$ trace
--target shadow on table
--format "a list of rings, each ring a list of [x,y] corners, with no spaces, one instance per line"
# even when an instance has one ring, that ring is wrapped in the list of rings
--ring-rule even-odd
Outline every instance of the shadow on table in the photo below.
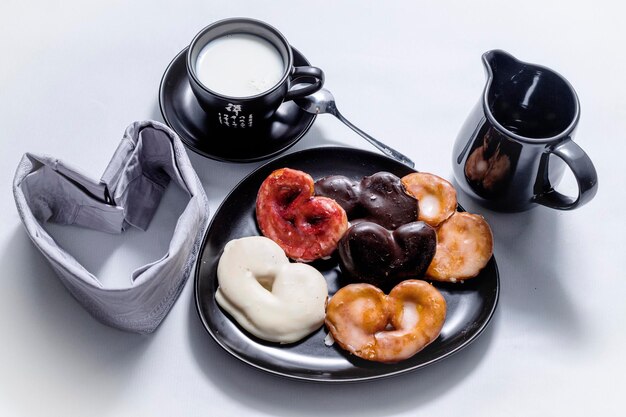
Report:
[[[255,369],[230,356],[215,343],[204,329],[193,306],[189,309],[191,316],[189,333],[193,353],[200,367],[211,382],[234,400],[271,415],[294,415],[294,405],[300,415],[319,415],[328,412],[339,415],[383,415],[418,409],[424,404],[443,395],[470,375],[486,357],[496,330],[500,323],[503,309],[523,321],[514,325],[550,332],[549,336],[568,344],[583,342],[580,320],[563,286],[567,282],[557,266],[562,255],[559,244],[560,218],[564,213],[549,209],[539,208],[523,213],[505,214],[488,211],[478,206],[465,195],[459,195],[460,202],[468,211],[484,214],[493,229],[495,242],[495,254],[500,269],[501,287],[499,306],[491,324],[475,342],[451,357],[422,369],[385,380],[341,385],[306,383],[274,376]]]
[[[42,255],[34,246],[21,227],[16,227],[0,260],[4,266],[2,291],[10,291],[11,296],[4,299],[2,309],[10,312],[10,316],[3,315],[1,368],[14,377],[10,384],[4,384],[3,400],[14,400],[13,409],[22,411],[19,415],[35,415],[41,411],[41,401],[56,401],[55,412],[63,410],[87,410],[97,408],[99,413],[104,414],[108,404],[115,405],[116,399],[124,396],[128,390],[132,390],[131,381],[135,366],[148,347],[153,338],[122,332],[99,323],[70,295]],[[93,375],[92,379],[85,381],[85,375]]]
[[[579,311],[572,303],[564,287],[569,282],[559,266],[563,259],[567,259],[561,247],[561,218],[569,213],[540,206],[524,212],[516,213],[502,213],[485,209],[463,192],[458,192],[459,202],[468,212],[479,213],[485,217],[492,229],[494,237],[494,250],[499,269],[501,283],[500,308],[515,310],[516,317],[521,317],[529,322],[516,324],[539,331],[550,331],[549,336],[557,341],[561,339],[564,344],[585,343]]]
[[[215,211],[221,202],[213,198],[213,196],[226,196],[238,182],[258,167],[270,161],[270,159],[260,161],[240,163],[226,162],[217,161],[203,156],[186,147],[191,162],[209,198],[211,209]],[[347,146],[347,144],[325,137],[322,131],[317,125],[313,124],[309,131],[297,142],[293,146],[274,158],[290,153],[310,148],[325,146]],[[149,117],[153,120],[165,123],[157,100],[153,105]]]
[[[410,410],[418,410],[420,406],[444,394],[470,374],[484,359],[493,339],[493,328],[498,325],[499,317],[498,311],[494,316],[491,324],[478,339],[461,351],[442,361],[409,373],[380,380],[345,384],[335,384],[313,383],[279,377],[256,369],[236,359],[221,348],[205,330],[192,303],[189,314],[193,316],[189,321],[190,344],[197,363],[213,386],[221,390],[234,401],[245,404],[247,408],[258,410],[269,415],[281,416],[310,415],[318,416],[328,414],[346,416],[352,415],[365,416],[389,415]]]
[[[330,139],[324,136],[320,128],[314,123],[306,134],[290,148],[278,156],[291,152],[320,146],[346,146],[345,143]],[[150,119],[166,124],[161,113],[158,101],[154,103],[154,104],[150,112]],[[212,161],[211,159],[202,156],[188,149],[188,153],[192,159],[198,159],[204,161]],[[267,161],[259,161],[261,162],[245,163],[226,163],[235,166],[257,166]],[[364,141],[365,147],[369,146]],[[193,168],[197,168],[196,163]]]
[[[461,351],[442,361],[413,372],[381,380],[350,384],[309,383],[280,377],[258,370],[238,360],[220,348],[205,330],[192,303],[189,308],[189,332],[191,351],[210,384],[221,390],[234,401],[242,403],[248,408],[258,410],[269,415],[285,416],[302,415],[322,415],[329,412],[335,415],[384,415],[419,409],[423,405],[444,394],[460,383],[478,367],[492,344],[494,327],[498,325],[499,314],[497,311],[491,324],[478,339]],[[321,131],[314,128],[298,146],[304,148],[326,145],[343,145],[324,137]],[[200,174],[204,184],[211,180],[210,176]]]
[[[161,112],[158,100],[154,103],[154,104],[150,113],[150,120],[152,120],[160,122],[165,124],[165,122]]]
[[[5,267],[1,284],[2,291],[11,295],[4,298],[0,310],[11,312],[2,316],[2,353],[0,357],[0,369],[11,370],[6,374],[16,376],[10,384],[5,384],[4,398],[15,402],[10,405],[22,415],[39,415],[42,401],[54,403],[54,412],[67,415],[79,414],[86,415],[95,410],[100,414],[106,414],[109,407],[112,411],[128,393],[133,391],[133,374],[142,363],[142,358],[155,338],[116,330],[98,322],[71,296],[42,255],[19,224],[8,239],[8,245],[1,255],[0,261]],[[98,277],[105,287],[112,288],[128,284],[132,271],[136,268],[159,259],[167,252],[173,231],[187,201],[185,194],[179,187],[169,186],[166,191],[147,231],[131,228],[120,234],[110,234],[79,227],[46,223],[44,227],[60,246],[70,253],[88,270]],[[32,401],[33,392],[37,395],[38,401]]]
[[[257,168],[269,161],[267,160],[245,163],[241,163],[223,162],[210,159],[188,150],[188,154],[191,162],[202,184],[209,199],[210,207],[212,211],[211,215],[217,210],[223,199],[240,181]],[[314,125],[298,143],[288,150],[277,157],[290,153],[305,149],[323,146],[345,146],[345,144],[326,138],[320,129]]]

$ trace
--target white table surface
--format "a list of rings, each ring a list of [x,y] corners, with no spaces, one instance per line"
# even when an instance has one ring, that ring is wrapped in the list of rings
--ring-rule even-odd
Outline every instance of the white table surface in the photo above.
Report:
[[[453,2],[223,1],[1,1],[0,6],[0,214],[0,416],[194,416],[398,415],[477,416],[622,415],[626,361],[626,242],[624,157],[626,124],[626,25],[617,2],[505,2],[465,1]],[[209,22],[232,16],[253,16],[273,24],[316,65],[321,66],[344,114],[358,126],[413,158],[417,168],[451,178],[451,148],[459,128],[480,95],[485,81],[480,55],[499,47],[526,61],[540,63],[560,72],[576,87],[583,109],[576,140],[592,158],[598,171],[600,187],[595,200],[574,212],[561,212],[541,207],[520,214],[501,214],[482,209],[461,193],[460,204],[487,217],[495,236],[495,253],[501,275],[501,296],[495,316],[482,336],[467,348],[445,360],[415,372],[375,382],[336,386],[298,382],[273,376],[244,365],[219,348],[201,326],[192,301],[192,278],[160,328],[153,335],[141,336],[110,329],[91,318],[69,294],[23,231],[12,197],[11,180],[20,157],[27,151],[52,154],[99,178],[129,122],[145,119],[159,119],[158,84],[169,61]],[[162,256],[183,203],[180,190],[170,187],[148,232],[133,230],[119,236],[49,225],[51,234],[109,286],[127,278],[134,268]],[[235,164],[217,162],[189,153],[208,195],[213,215],[230,188],[261,163]],[[288,152],[329,144],[374,149],[330,116],[319,116],[310,132]],[[566,177],[561,190],[573,190],[572,177]]]

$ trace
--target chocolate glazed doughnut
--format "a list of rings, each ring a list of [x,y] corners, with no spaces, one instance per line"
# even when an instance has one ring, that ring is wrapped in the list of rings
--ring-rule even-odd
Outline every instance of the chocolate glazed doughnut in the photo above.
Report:
[[[419,209],[417,199],[408,193],[398,177],[388,172],[379,172],[358,181],[342,176],[331,176],[320,179],[315,184],[315,195],[330,197],[343,207],[352,225],[341,239],[338,246],[339,263],[344,276],[352,281],[369,283],[382,288],[390,288],[405,279],[423,277],[435,253],[436,247],[436,233],[434,229],[422,221],[417,221]]]
[[[345,210],[349,220],[353,223],[364,221],[370,221],[378,224],[389,230],[394,230],[404,224],[418,220],[418,207],[417,200],[405,191],[400,178],[388,172],[379,172],[358,181],[354,181],[344,176],[327,176],[315,182],[315,195],[333,198]]]
[[[340,241],[338,247],[341,271],[353,281],[363,282],[387,289],[397,284],[404,279],[422,277],[425,273],[435,254],[437,243],[435,230],[424,222],[420,221],[405,224],[392,231],[372,222],[361,222],[349,228]]]

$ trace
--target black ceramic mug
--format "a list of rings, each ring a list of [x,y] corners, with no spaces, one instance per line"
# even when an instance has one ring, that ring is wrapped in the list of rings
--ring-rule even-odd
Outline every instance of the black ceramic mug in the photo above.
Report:
[[[484,54],[482,58],[487,74],[487,80],[483,95],[469,116],[457,137],[453,152],[453,165],[456,180],[463,190],[487,207],[503,211],[524,211],[538,204],[553,208],[567,210],[576,208],[590,201],[597,192],[598,181],[596,171],[589,157],[573,140],[580,114],[578,98],[572,86],[561,76],[548,68],[519,61],[509,54],[500,50],[493,50]],[[566,164],[577,178],[578,196],[572,197],[561,194],[554,189],[562,177]]]
[[[231,18],[216,22],[202,29],[194,38],[189,46],[186,59],[187,71],[191,88],[200,105],[209,116],[210,123],[215,127],[233,131],[253,130],[267,122],[283,102],[307,96],[322,88],[324,81],[324,74],[321,69],[311,66],[294,67],[292,50],[287,40],[278,30],[264,22],[247,18]],[[261,38],[273,46],[280,55],[283,63],[283,73],[278,82],[258,94],[246,96],[229,96],[210,89],[201,82],[196,70],[196,64],[201,51],[210,41],[233,34],[253,35]],[[291,89],[296,82],[300,84],[297,89]]]

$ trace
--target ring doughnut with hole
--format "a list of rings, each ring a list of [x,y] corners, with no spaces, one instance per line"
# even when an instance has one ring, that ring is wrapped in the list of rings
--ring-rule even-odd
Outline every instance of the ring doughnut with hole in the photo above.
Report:
[[[227,312],[247,331],[261,339],[273,342],[286,343],[296,342],[317,329],[323,324],[328,293],[327,284],[322,274],[310,265],[299,263],[290,263],[283,250],[272,240],[259,236],[254,236],[228,241],[218,263],[217,276],[219,285],[215,297],[218,304]]]
[[[340,347],[361,358],[372,361],[392,363],[410,358],[437,338],[441,331],[446,317],[446,301],[438,290],[427,282],[418,280],[407,280],[396,285],[387,296],[378,288],[369,284],[350,284],[340,289],[328,303],[325,323],[331,334]]]

